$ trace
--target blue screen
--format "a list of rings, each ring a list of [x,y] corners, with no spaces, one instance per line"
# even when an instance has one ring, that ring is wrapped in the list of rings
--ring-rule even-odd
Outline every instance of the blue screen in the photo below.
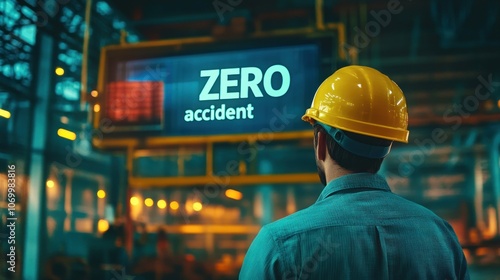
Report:
[[[164,83],[163,110],[162,136],[195,136],[248,133],[294,131],[310,129],[309,125],[301,121],[301,117],[310,104],[315,91],[318,86],[319,66],[318,46],[306,45],[257,49],[167,57],[121,62],[115,75],[115,80],[128,81],[160,81]]]

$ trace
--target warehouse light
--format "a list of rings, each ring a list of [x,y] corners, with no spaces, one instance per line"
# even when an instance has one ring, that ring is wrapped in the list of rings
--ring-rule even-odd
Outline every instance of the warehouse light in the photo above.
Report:
[[[138,197],[134,196],[130,198],[130,204],[134,206],[138,205],[139,203],[140,202]]]
[[[91,96],[95,98],[96,97],[98,96],[98,91],[94,90],[91,91]]]
[[[107,193],[103,190],[99,190],[97,193],[98,198],[105,198],[106,194]]]
[[[151,207],[155,204],[154,203],[153,199],[149,198],[146,198],[144,202],[147,207]]]
[[[179,203],[176,201],[172,201],[170,204],[170,208],[173,210],[177,210],[179,207]]]
[[[53,188],[55,184],[53,180],[47,180],[46,185],[48,188]]]
[[[11,113],[9,111],[2,109],[0,109],[0,117],[5,117],[3,118],[9,119],[11,117]]]
[[[202,209],[202,204],[199,202],[194,202],[192,206],[193,210],[196,211],[201,211]]]
[[[72,141],[76,139],[76,134],[73,132],[65,129],[59,128],[57,132],[58,136]]]
[[[161,199],[157,202],[157,204],[158,208],[162,209],[166,208],[167,203],[166,202],[165,200]]]
[[[60,76],[64,75],[65,71],[63,68],[59,67],[58,66],[55,70],[56,75]]]
[[[100,111],[100,105],[99,104],[95,104],[93,108],[93,111],[97,113],[98,112]]]
[[[101,219],[98,222],[98,231],[102,233],[103,232],[107,231],[109,228],[109,222],[107,220]]]
[[[243,196],[242,193],[236,190],[232,189],[227,189],[225,192],[226,197],[236,200],[241,200]]]

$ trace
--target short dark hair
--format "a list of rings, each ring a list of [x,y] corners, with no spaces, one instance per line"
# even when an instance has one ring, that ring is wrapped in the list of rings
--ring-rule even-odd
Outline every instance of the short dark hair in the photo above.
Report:
[[[346,169],[355,173],[367,172],[372,173],[377,173],[379,170],[384,158],[377,159],[373,159],[356,155],[344,149],[334,140],[332,136],[327,133],[324,128],[318,124],[314,124],[314,145],[317,145],[317,136],[318,132],[323,132],[326,136],[327,149],[330,156],[337,164]],[[393,142],[390,140],[382,139],[358,134],[342,130],[349,137],[362,143],[377,146],[390,146]]]

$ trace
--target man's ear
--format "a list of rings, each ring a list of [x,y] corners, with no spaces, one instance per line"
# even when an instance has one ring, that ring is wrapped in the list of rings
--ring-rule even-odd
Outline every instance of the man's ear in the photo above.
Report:
[[[322,131],[318,131],[317,134],[316,152],[316,156],[318,160],[323,161],[326,159],[326,151],[327,153],[326,146],[326,135]]]

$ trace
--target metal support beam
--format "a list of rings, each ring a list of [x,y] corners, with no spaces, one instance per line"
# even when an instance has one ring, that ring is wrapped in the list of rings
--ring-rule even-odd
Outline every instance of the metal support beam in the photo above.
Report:
[[[54,40],[48,35],[41,33],[38,38],[38,63],[37,76],[35,89],[37,102],[33,106],[33,131],[30,167],[28,196],[26,218],[26,227],[25,252],[23,259],[23,279],[28,280],[34,280],[39,279],[41,252],[44,252],[42,240],[45,236],[45,203],[46,199],[45,182],[45,154],[47,135],[49,104],[50,80],[46,74],[51,73],[52,66],[53,48]]]
[[[495,204],[495,208],[497,212],[497,236],[500,235],[500,221],[499,223],[500,217],[500,132],[497,131],[492,140],[490,154],[489,152],[490,158],[491,175],[491,179],[493,186],[493,193]]]
[[[291,174],[281,174],[249,175],[240,175],[220,177],[216,176],[186,176],[164,177],[139,177],[129,176],[128,179],[129,185],[135,188],[146,188],[157,187],[161,188],[168,187],[191,187],[194,185],[204,185],[211,182],[220,186],[225,187],[225,181],[229,182],[233,185],[243,186],[247,185],[264,184],[275,184],[298,183],[317,183],[318,179],[317,173],[295,173]]]
[[[483,205],[484,201],[484,197],[483,195],[484,191],[483,186],[484,188],[484,179],[482,174],[481,161],[480,156],[475,153],[474,156],[474,169],[472,174],[474,175],[473,181],[474,185],[474,195],[473,193],[474,202],[473,200],[474,205],[475,219],[476,227],[482,232],[484,232],[486,226],[484,217],[484,207]]]
[[[80,110],[83,111],[85,110],[86,102],[87,87],[88,73],[88,65],[89,47],[90,25],[90,18],[91,14],[92,0],[86,0],[85,23],[85,27],[83,45],[81,76],[80,105]]]
[[[274,212],[274,205],[272,195],[272,185],[268,184],[264,184],[260,186],[259,185],[258,190],[261,196],[262,202],[262,215],[261,224],[264,225],[273,222]],[[258,167],[259,174],[272,174],[273,168],[272,164],[268,161],[261,161]]]

